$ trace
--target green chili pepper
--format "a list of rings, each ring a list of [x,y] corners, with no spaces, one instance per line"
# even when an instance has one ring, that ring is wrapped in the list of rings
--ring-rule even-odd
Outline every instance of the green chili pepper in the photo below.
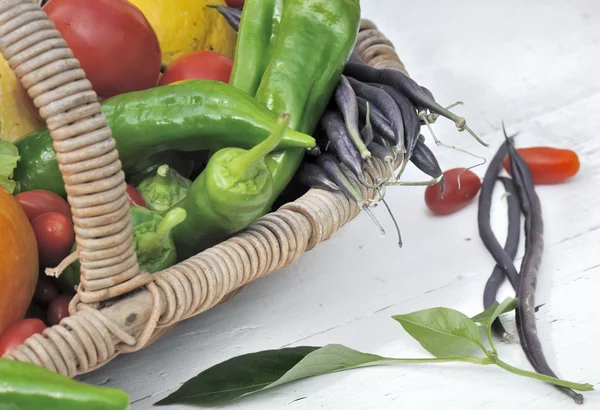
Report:
[[[143,272],[152,273],[159,272],[177,263],[177,251],[173,236],[173,229],[187,219],[187,212],[179,207],[174,208],[167,212],[164,217],[143,207],[131,206],[129,210],[133,227],[133,244],[140,268]],[[80,283],[80,263],[77,259],[60,274],[59,279],[64,284],[75,289]],[[73,253],[77,248],[75,243],[72,248]]]
[[[260,104],[252,97],[228,84],[219,81],[203,80],[189,80],[169,85],[118,95],[102,102],[102,109],[112,130],[122,164],[126,174],[140,169],[136,165],[141,158],[167,150],[195,151],[236,147],[249,149],[264,140],[275,125],[277,116]],[[20,192],[36,189],[46,189],[66,197],[63,182],[52,146],[52,140],[47,128],[30,133],[16,144],[22,157],[16,167],[14,179],[20,184]],[[310,148],[316,145],[313,137],[288,129],[278,145],[281,149],[293,147]]]
[[[290,114],[292,121],[289,128],[305,133],[312,134],[335,89],[343,70],[356,42],[360,23],[360,7],[359,0],[285,0],[281,6],[280,21],[274,15],[272,23],[263,25],[263,30],[271,36],[269,44],[256,44],[263,47],[255,53],[260,56],[268,55],[270,58],[261,77],[260,85],[255,95],[256,99],[277,114],[285,112]],[[270,200],[263,211],[268,212],[274,202],[291,180],[301,163],[304,153],[303,149],[292,148],[281,151],[276,151],[267,156],[267,162],[273,176],[273,189]],[[254,34],[256,29],[245,31],[246,22],[242,19],[239,34],[239,43],[252,40],[244,38]],[[257,14],[263,3],[250,1],[245,4],[245,12],[249,15]],[[254,58],[241,54],[238,59],[238,66],[245,67],[245,58]]]
[[[158,167],[155,174],[142,181],[137,188],[146,203],[147,208],[160,214],[163,214],[176,205],[184,199],[192,183],[189,179],[183,177],[175,170],[165,164]]]
[[[127,179],[128,183],[136,187],[144,180],[155,174],[159,166],[164,165],[168,165],[182,176],[188,178],[191,176],[196,166],[194,159],[189,157],[188,153],[172,150],[149,155],[139,160],[134,167],[140,171],[134,169],[128,170]]]
[[[125,410],[129,408],[129,398],[127,393],[115,388],[96,386],[76,381],[70,378],[34,365],[22,362],[4,359],[0,359],[0,409],[13,410],[30,410],[35,409],[46,410]]]
[[[220,242],[229,236],[238,232],[259,218],[272,193],[272,177],[263,158],[276,147],[288,126],[290,119],[285,113],[279,119],[276,127],[268,138],[250,150],[235,148],[227,148],[217,151],[210,159],[206,168],[194,182],[185,199],[177,205],[188,212],[187,223],[176,226],[174,230],[174,238],[180,260],[190,257]]]

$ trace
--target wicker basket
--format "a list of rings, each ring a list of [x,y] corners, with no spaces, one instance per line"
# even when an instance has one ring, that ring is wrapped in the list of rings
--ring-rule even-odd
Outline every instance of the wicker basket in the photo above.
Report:
[[[132,227],[128,210],[125,180],[113,138],[96,95],[79,64],[57,30],[37,4],[31,0],[0,0],[0,50],[31,97],[50,130],[72,212],[81,265],[81,284],[70,306],[70,316],[40,335],[35,335],[6,354],[5,358],[32,363],[71,377],[92,371],[120,354],[139,350],[156,340],[178,322],[210,309],[250,282],[291,264],[304,252],[327,240],[342,226],[354,218],[361,211],[343,195],[313,189],[298,199],[263,217],[234,237],[162,272],[151,275],[140,271],[132,244]],[[363,20],[356,48],[370,65],[405,71],[391,44],[369,20]],[[389,176],[387,168],[378,160],[366,170],[371,181]],[[363,195],[373,199],[376,192],[364,189]]]

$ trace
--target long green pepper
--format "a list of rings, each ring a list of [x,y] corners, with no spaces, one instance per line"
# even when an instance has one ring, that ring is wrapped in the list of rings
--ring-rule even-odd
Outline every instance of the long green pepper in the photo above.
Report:
[[[91,385],[80,382],[34,365],[12,360],[0,359],[0,410],[98,410],[125,410],[129,408],[129,398],[126,392],[118,389]]]
[[[268,136],[275,125],[277,117],[252,97],[230,85],[218,81],[204,80],[190,80],[183,82],[119,95],[103,101],[102,108],[113,134],[125,174],[132,175],[148,165],[141,158],[172,150],[188,151],[215,150],[227,147],[251,148],[262,141]],[[28,135],[16,144],[21,158],[17,165],[14,178],[18,184],[20,192],[36,189],[49,190],[66,197],[64,185],[53,148],[53,142],[46,127]],[[278,147],[283,148],[297,147],[311,148],[316,145],[314,138],[288,128]]]
[[[251,20],[248,28],[243,16],[241,22],[238,41],[240,45],[254,38],[266,38],[268,33],[271,40],[267,45],[264,41],[255,44],[259,49],[249,56],[245,53],[236,56],[238,66],[246,67],[245,60],[267,55],[270,59],[263,73],[258,72],[260,65],[250,66],[254,71],[245,71],[249,78],[262,77],[255,98],[276,114],[290,113],[291,119],[290,128],[308,134],[312,134],[337,85],[345,64],[349,58],[356,42],[360,24],[360,0],[281,0],[275,9],[271,23],[259,27]],[[302,161],[305,150],[292,148],[274,152],[267,157],[267,162],[273,177],[273,189],[270,200],[262,213],[267,213],[281,193],[289,183]],[[253,15],[265,12],[263,0],[248,0],[245,5],[244,14]],[[230,84],[243,87],[243,82],[239,80]]]

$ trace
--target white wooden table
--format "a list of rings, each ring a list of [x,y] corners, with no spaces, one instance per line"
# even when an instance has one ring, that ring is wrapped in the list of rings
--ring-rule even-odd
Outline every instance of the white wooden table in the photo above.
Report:
[[[458,133],[451,123],[440,118],[435,128],[440,139],[490,158],[501,142],[500,124],[503,119],[512,131],[520,130],[517,145],[550,145],[575,149],[581,158],[581,170],[577,177],[563,185],[538,187],[546,226],[546,247],[538,288],[538,330],[551,365],[564,379],[600,384],[600,316],[597,305],[600,288],[600,176],[600,36],[600,4],[594,0],[479,1],[475,0],[412,2],[404,0],[363,0],[363,16],[372,19],[393,42],[412,76],[435,93],[438,100],[446,104],[461,99],[466,105],[457,109],[492,146],[488,149],[478,145],[465,133]],[[396,357],[428,357],[426,353],[390,316],[436,306],[450,307],[471,315],[481,311],[483,286],[495,264],[479,239],[476,220],[477,202],[452,217],[437,218],[430,215],[423,202],[423,187],[388,189],[388,198],[401,224],[405,243],[403,250],[396,246],[392,226],[381,208],[375,212],[390,233],[382,239],[366,215],[361,215],[328,242],[303,256],[294,266],[252,284],[231,301],[184,323],[150,347],[138,353],[122,356],[82,380],[123,388],[131,395],[134,410],[147,409],[200,371],[239,354],[288,346],[340,343],[362,351]],[[548,385],[516,376],[499,369],[465,364],[368,368],[306,380],[227,406],[233,410],[310,409],[572,409],[577,405]],[[499,185],[492,207],[493,226],[503,243],[506,230],[506,210]],[[443,168],[472,165],[474,158],[434,146]],[[500,355],[513,365],[530,369],[517,341],[499,347]],[[600,394],[593,392],[585,394],[585,408],[600,409]],[[406,176],[416,179],[423,177],[412,168]],[[512,294],[506,285],[501,296]],[[168,410],[180,410],[188,407],[172,406]],[[482,176],[486,167],[474,170]]]

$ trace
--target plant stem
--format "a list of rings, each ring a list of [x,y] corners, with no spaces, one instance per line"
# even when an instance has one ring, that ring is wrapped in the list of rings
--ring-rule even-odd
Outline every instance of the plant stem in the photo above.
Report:
[[[276,148],[285,134],[290,122],[290,118],[289,114],[282,114],[278,119],[276,124],[270,135],[263,141],[240,156],[233,162],[229,166],[230,172],[235,175],[239,175],[240,179],[245,178],[251,178],[252,172],[255,164],[263,159],[268,154]]]
[[[380,360],[372,362],[365,363],[357,367],[367,367],[380,365],[393,364],[411,364],[434,363],[457,362],[466,362],[481,365],[489,365],[495,363],[487,357],[484,358],[474,357],[455,357],[451,358],[387,358],[384,360]]]
[[[578,383],[566,381],[552,377],[537,373],[525,370],[520,369],[512,366],[504,362],[497,358],[494,363],[503,369],[515,374],[526,377],[528,377],[542,381],[556,385],[569,388],[574,390],[583,391],[593,391],[594,387],[590,384],[586,383]]]

